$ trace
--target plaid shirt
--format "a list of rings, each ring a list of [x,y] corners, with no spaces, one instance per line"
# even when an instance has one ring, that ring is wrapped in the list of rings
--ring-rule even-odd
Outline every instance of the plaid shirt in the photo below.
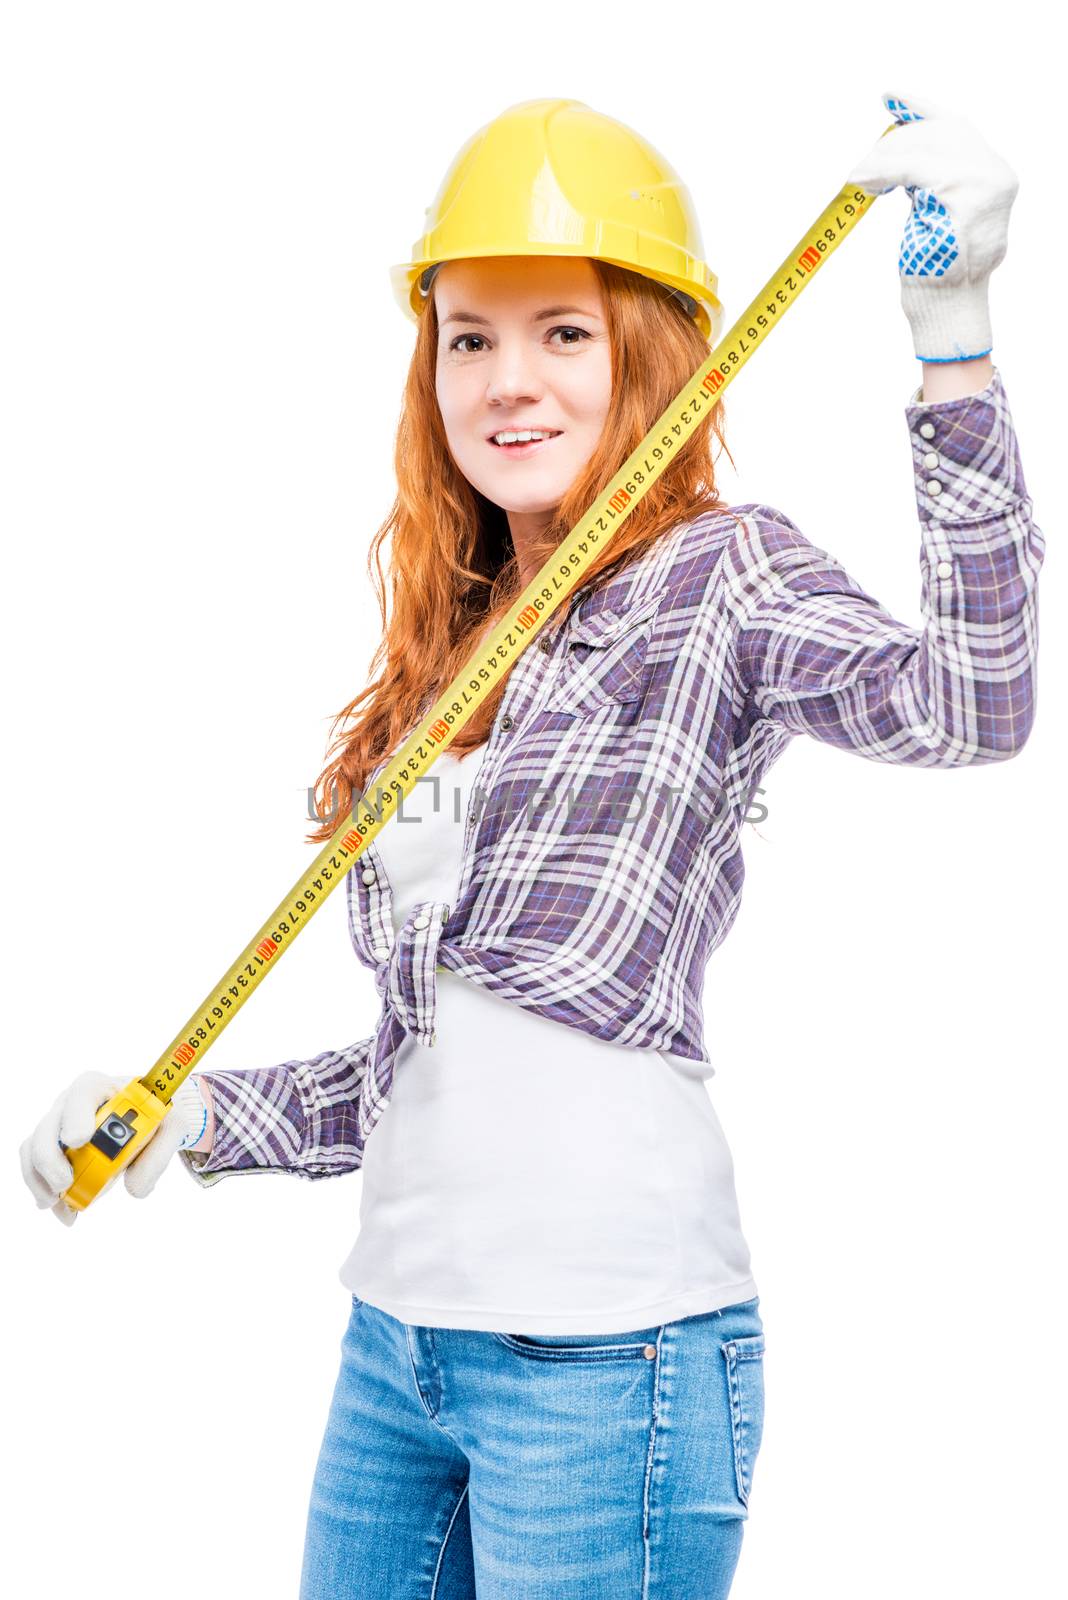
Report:
[[[709,1063],[702,1032],[703,969],[737,915],[744,873],[740,832],[754,789],[794,735],[803,733],[871,760],[922,767],[959,767],[1005,760],[1020,751],[1033,724],[1038,633],[1037,582],[1046,540],[1033,520],[1003,382],[997,369],[985,390],[959,399],[906,405],[921,533],[922,627],[905,626],[781,512],[759,503],[706,513],[680,524],[600,589],[573,591],[511,668],[468,811],[456,903],[421,901],[395,933],[391,889],[373,840],[346,878],[350,932],[357,959],[372,970],[382,1005],[374,1033],[348,1046],[258,1070],[207,1072],[218,1119],[209,1155],[180,1154],[201,1185],[238,1171],[290,1171],[314,1180],[359,1168],[366,1140],[388,1104],[395,1054],[407,1031],[425,1045],[434,1040],[436,972],[444,967],[532,1011],[602,1039]],[[388,756],[368,776],[369,801]]]

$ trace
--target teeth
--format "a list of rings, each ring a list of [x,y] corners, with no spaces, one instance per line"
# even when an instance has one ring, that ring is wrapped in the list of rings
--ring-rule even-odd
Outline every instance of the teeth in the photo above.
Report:
[[[494,440],[499,444],[545,439],[553,436],[549,430],[525,430],[518,432],[505,431],[494,435]]]

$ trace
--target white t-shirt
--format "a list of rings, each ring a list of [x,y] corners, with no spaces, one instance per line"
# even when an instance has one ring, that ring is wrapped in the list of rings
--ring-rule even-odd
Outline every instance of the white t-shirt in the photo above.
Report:
[[[622,1046],[535,1014],[442,968],[437,971],[436,1040],[431,1048],[406,1037],[396,1057],[390,1103],[364,1149],[359,1236],[338,1274],[349,1292],[409,1324],[536,1334],[628,1331],[727,1306],[757,1295],[737,1207],[732,1158],[706,1085],[709,1067],[658,1051]],[[419,900],[456,901],[466,814],[486,745],[461,759],[446,750],[406,797],[375,843],[391,885],[396,929]]]

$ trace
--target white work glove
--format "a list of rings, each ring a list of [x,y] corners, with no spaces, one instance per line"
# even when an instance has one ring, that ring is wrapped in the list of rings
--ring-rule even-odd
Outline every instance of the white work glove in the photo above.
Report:
[[[901,304],[911,324],[916,356],[925,362],[968,360],[990,352],[993,344],[988,301],[989,277],[1006,253],[1009,214],[1020,183],[1014,171],[970,122],[922,97],[884,94],[882,100],[900,126],[886,131],[866,157],[850,173],[847,180],[880,195],[902,184],[913,202],[900,248]]]
[[[19,1149],[23,1176],[40,1209],[48,1208],[69,1227],[80,1214],[62,1198],[73,1180],[73,1170],[60,1142],[72,1150],[86,1144],[95,1130],[97,1110],[129,1080],[90,1070],[81,1074],[59,1097]],[[175,1152],[198,1142],[207,1122],[208,1106],[195,1077],[186,1080],[174,1094],[169,1112],[141,1152],[122,1169],[126,1189],[135,1198],[147,1197]]]

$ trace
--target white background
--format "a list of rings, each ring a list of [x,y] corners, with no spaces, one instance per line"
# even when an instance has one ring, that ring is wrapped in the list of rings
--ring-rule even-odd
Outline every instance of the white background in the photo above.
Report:
[[[8,1287],[4,1412],[16,1593],[169,1599],[190,1591],[295,1597],[308,1494],[349,1304],[335,1274],[355,1235],[361,1179],[258,1178],[200,1191],[175,1162],[146,1203],[116,1187],[69,1231],[35,1207],[18,1174],[18,1145],[69,1079],[91,1064],[133,1077],[146,1070],[308,862],[305,809],[333,714],[364,682],[378,626],[365,555],[392,497],[392,441],[414,330],[392,301],[387,268],[406,257],[449,159],[474,129],[520,99],[570,95],[639,128],[691,187],[730,324],[889,123],[880,92],[927,93],[975,122],[1021,177],[1007,255],[991,284],[995,347],[1048,555],[1042,581],[1039,711],[1031,741],[1012,763],[952,771],[894,769],[798,738],[768,776],[765,820],[746,828],[747,891],[736,927],[709,966],[706,1011],[715,1103],[730,1139],[767,1337],[765,1436],[734,1595],[1050,1597],[1063,1591],[1063,867],[1059,741],[1063,715],[1063,174],[1059,68],[1036,5],[856,9],[847,7],[432,6],[98,3],[9,10],[0,51],[3,243],[3,519],[6,542],[5,874]],[[726,494],[779,506],[909,625],[920,625],[919,537],[905,405],[921,375],[898,299],[897,251],[909,202],[900,189],[883,198],[730,391]],[[350,951],[338,893],[212,1050],[209,1069],[305,1057],[370,1033],[378,997]]]

